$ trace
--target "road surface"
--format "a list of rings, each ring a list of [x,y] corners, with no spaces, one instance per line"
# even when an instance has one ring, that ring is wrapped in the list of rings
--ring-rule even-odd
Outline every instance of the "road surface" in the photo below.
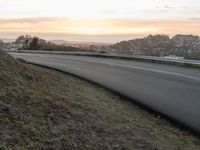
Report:
[[[9,53],[17,58],[21,58],[33,63],[51,67],[76,75],[94,82],[130,98],[135,101],[163,114],[191,128],[200,133],[200,69],[195,69],[166,65],[157,64],[125,60],[106,58],[101,58],[82,56],[54,55],[56,54],[39,54],[17,53]]]

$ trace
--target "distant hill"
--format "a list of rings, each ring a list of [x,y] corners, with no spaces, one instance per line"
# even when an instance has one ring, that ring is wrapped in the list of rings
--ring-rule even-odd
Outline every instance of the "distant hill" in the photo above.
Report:
[[[162,56],[175,55],[184,57],[190,59],[196,59],[200,60],[200,37],[195,35],[184,35],[178,34],[171,38],[167,35],[163,35],[157,34],[159,35],[150,35],[146,37],[134,39],[126,41],[122,41],[115,44],[108,43],[88,42],[64,41],[66,40],[55,40],[47,41],[38,37],[32,37],[29,35],[23,35],[19,37],[13,42],[7,43],[0,39],[0,48],[4,50],[14,50],[18,49],[35,50],[39,50],[62,51],[76,51],[97,52],[101,52],[105,53],[107,52],[111,53],[132,54],[146,55],[157,56]]]
[[[107,43],[97,42],[86,42],[72,41],[58,40],[50,40],[49,42],[59,45],[71,46],[81,48],[87,48],[93,45],[94,46],[103,46],[108,45],[106,46],[111,45],[111,43]]]
[[[5,43],[11,43],[15,41],[15,39],[3,39],[1,40]]]
[[[135,39],[127,41],[123,41],[110,46],[109,45],[109,49],[116,52],[117,53],[136,54],[147,55],[160,56],[173,55],[184,56],[189,55],[195,53],[200,53],[200,40],[199,36],[189,35],[177,35],[171,38],[169,36],[165,35],[150,35],[144,38],[136,39]]]

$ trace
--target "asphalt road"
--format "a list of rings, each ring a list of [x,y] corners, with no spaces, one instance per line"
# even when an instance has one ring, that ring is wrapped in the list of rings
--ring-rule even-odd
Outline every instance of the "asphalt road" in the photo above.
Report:
[[[156,64],[141,62],[126,60],[115,59],[105,58],[98,58],[83,56],[51,55],[53,54],[32,54],[10,53],[15,57],[24,59],[28,61],[33,63],[51,67],[74,74],[89,80],[97,83],[112,90],[128,97],[142,104],[171,118],[176,120],[185,125],[195,130],[200,134],[200,69],[195,69],[166,65]]]

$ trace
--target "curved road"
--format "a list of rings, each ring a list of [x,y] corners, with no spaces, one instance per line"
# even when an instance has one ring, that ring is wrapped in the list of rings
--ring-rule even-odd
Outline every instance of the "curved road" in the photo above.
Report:
[[[200,70],[188,68],[184,68],[175,66],[156,64],[141,62],[126,60],[115,59],[105,58],[98,58],[83,56],[76,56],[44,54],[39,54],[9,53],[17,58],[23,58],[29,62],[46,66],[58,69],[69,73],[74,74],[104,86],[112,90],[128,97],[142,104],[171,118],[176,120],[185,125],[195,130],[200,134]]]

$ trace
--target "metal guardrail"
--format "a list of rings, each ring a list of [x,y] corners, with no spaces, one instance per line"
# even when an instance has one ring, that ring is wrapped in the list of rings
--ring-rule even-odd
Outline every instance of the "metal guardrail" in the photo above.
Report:
[[[30,50],[19,50],[13,51],[13,50],[11,51],[7,51],[5,52],[23,53],[29,53],[46,54],[50,54],[67,55],[73,55],[86,56],[103,57],[118,58],[125,59],[129,59],[146,61],[157,62],[161,62],[166,63],[164,62],[171,64],[177,64],[192,65],[196,65],[200,66],[200,61],[196,60],[180,59],[173,59],[161,57],[150,56],[138,55],[119,54],[110,53],[106,53],[90,52],[73,52],[55,51],[48,51]]]

